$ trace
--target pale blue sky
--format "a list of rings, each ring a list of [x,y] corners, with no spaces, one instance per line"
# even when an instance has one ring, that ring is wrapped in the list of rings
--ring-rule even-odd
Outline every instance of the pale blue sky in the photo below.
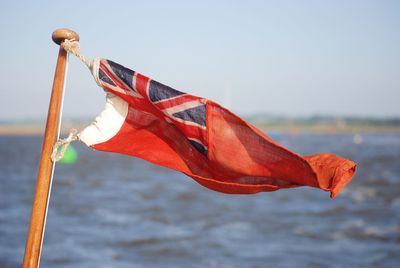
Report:
[[[1,40],[0,61],[1,91],[0,120],[31,118],[44,118],[47,110],[58,48],[51,40],[51,34],[54,29],[62,27],[72,28],[80,34],[82,51],[88,57],[101,56],[118,62],[179,90],[209,98],[229,106],[236,113],[243,115],[261,112],[294,116],[327,115],[400,116],[400,1],[73,1],[1,1],[0,6],[0,32]],[[102,110],[104,103],[104,94],[95,84],[85,66],[71,56],[64,114],[68,117],[93,117]]]

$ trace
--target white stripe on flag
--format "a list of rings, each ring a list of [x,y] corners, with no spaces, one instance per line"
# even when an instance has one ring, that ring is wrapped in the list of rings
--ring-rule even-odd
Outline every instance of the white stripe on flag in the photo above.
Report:
[[[201,100],[193,100],[195,101],[191,101],[183,103],[179,105],[178,105],[162,110],[166,113],[170,115],[192,108],[199,107],[197,106],[205,105],[199,101]]]

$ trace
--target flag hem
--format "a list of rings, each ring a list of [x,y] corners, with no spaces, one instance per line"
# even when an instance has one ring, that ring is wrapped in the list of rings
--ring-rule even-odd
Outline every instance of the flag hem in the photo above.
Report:
[[[106,103],[105,108],[97,118],[87,127],[78,134],[79,139],[88,146],[90,146],[108,141],[117,134],[123,125],[127,116],[129,107],[127,102],[112,93],[108,93],[106,99]]]

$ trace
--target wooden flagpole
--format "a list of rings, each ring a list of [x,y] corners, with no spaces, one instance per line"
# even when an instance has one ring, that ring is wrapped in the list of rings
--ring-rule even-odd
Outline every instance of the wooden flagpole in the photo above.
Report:
[[[73,31],[68,29],[59,29],[53,32],[52,37],[53,41],[60,46],[55,73],[48,113],[46,126],[43,143],[35,193],[33,203],[29,229],[27,238],[23,263],[23,268],[35,268],[39,267],[40,258],[46,218],[48,203],[48,199],[50,191],[53,169],[53,164],[51,157],[54,145],[58,136],[58,129],[64,82],[67,60],[67,53],[61,45],[67,39],[73,39],[79,42],[79,35]]]

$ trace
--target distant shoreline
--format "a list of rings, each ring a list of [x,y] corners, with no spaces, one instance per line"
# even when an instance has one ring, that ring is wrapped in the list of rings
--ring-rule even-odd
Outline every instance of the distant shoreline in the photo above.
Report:
[[[400,133],[400,126],[394,125],[387,125],[383,124],[379,125],[357,124],[346,124],[340,125],[332,123],[293,123],[285,122],[279,123],[275,122],[271,123],[267,123],[253,122],[254,125],[267,132],[299,133],[333,134],[358,133]],[[0,136],[39,136],[43,135],[45,128],[45,124],[31,123],[12,123],[6,124],[0,124]],[[72,128],[76,128],[79,132],[91,123],[85,123],[81,122],[79,123],[67,123],[62,126],[61,133],[63,135],[68,134]]]
[[[43,136],[45,129],[45,124],[37,123],[2,123],[0,126],[0,136]],[[63,123],[61,130],[61,134],[68,134],[73,127],[79,131],[83,129],[91,123],[78,122],[80,123],[69,122],[65,122],[67,123]]]

